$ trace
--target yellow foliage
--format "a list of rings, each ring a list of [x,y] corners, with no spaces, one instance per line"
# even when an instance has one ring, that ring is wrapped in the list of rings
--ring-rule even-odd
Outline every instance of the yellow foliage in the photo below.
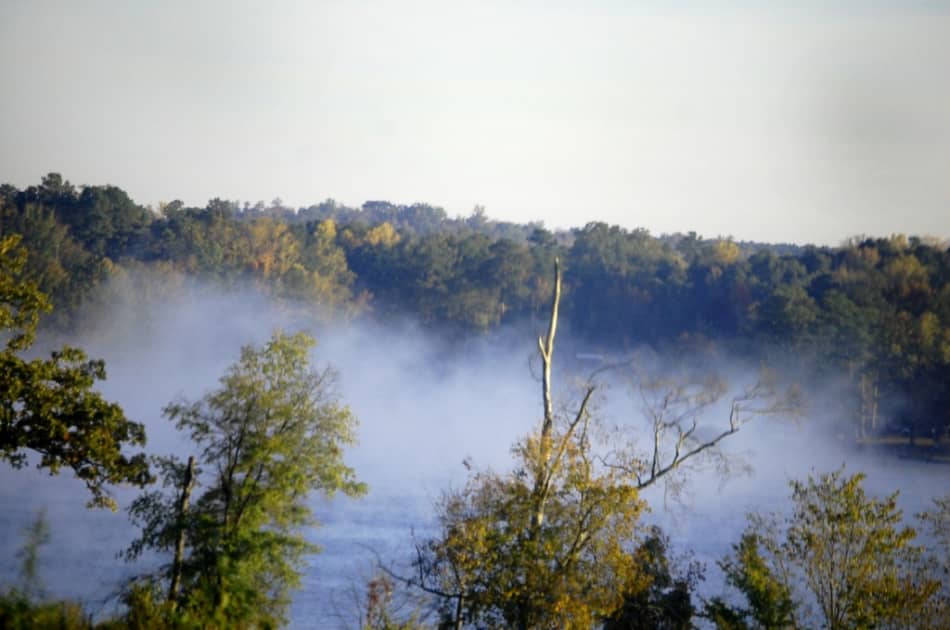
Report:
[[[895,249],[899,251],[903,251],[909,248],[909,242],[907,236],[904,234],[894,234],[889,237],[888,241]]]
[[[711,247],[711,255],[713,260],[717,263],[727,265],[735,263],[738,259],[740,255],[740,250],[737,244],[730,240],[717,240]]]
[[[507,476],[488,472],[476,474],[462,490],[446,496],[441,507],[440,519],[443,535],[430,546],[443,590],[464,593],[467,608],[491,625],[510,627],[589,628],[622,606],[623,595],[646,587],[647,579],[640,573],[633,552],[642,506],[634,479],[617,470],[602,467],[594,461],[586,433],[561,432],[550,436],[553,449],[542,449],[538,434],[530,436],[514,448],[518,468]],[[540,527],[532,522],[540,500],[533,482],[541,468],[553,473]],[[541,455],[546,451],[561,454],[551,460]]]
[[[266,279],[276,276],[282,276],[296,264],[300,256],[298,243],[289,229],[286,223],[270,217],[253,220],[248,227],[248,240],[249,260],[248,264],[251,270]]]
[[[384,247],[388,248],[394,246],[399,242],[400,238],[394,227],[389,222],[385,222],[371,229],[366,233],[365,240],[366,244],[375,247]]]
[[[930,291],[929,274],[927,270],[914,255],[906,255],[892,260],[885,266],[884,271],[893,290],[903,298],[915,292],[927,293]]]
[[[335,221],[332,219],[326,219],[317,225],[317,235],[323,240],[331,241],[336,239],[337,233],[337,227]]]

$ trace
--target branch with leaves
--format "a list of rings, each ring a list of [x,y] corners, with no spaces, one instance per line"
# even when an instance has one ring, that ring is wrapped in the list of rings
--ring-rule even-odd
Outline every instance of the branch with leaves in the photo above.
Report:
[[[29,451],[40,455],[38,466],[56,474],[63,466],[71,468],[93,494],[89,506],[117,508],[107,485],[129,483],[141,487],[153,482],[144,453],[126,454],[125,448],[145,445],[144,425],[129,420],[118,405],[107,401],[94,389],[96,382],[106,378],[104,361],[88,359],[81,349],[66,346],[45,359],[24,359],[19,355],[33,345],[40,316],[52,308],[46,296],[32,283],[21,278],[27,252],[19,245],[19,236],[13,235],[0,239],[0,335],[5,336],[5,345],[0,353],[0,458],[17,468],[26,465]]]

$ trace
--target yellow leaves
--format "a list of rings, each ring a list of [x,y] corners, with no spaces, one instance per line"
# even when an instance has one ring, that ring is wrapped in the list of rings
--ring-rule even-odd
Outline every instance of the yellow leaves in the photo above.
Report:
[[[611,469],[596,467],[587,436],[582,432],[554,431],[543,440],[536,432],[515,445],[516,471],[505,476],[486,472],[475,474],[463,490],[445,497],[440,516],[443,534],[433,545],[438,558],[452,567],[442,575],[444,591],[463,591],[475,609],[496,611],[511,626],[527,620],[529,627],[590,628],[621,605],[623,593],[643,582],[631,552],[637,537],[637,525],[643,506],[632,480]],[[544,519],[539,527],[532,518],[542,499]],[[546,481],[546,495],[543,500],[536,485],[539,476]]]
[[[300,253],[296,239],[290,231],[286,223],[270,217],[253,220],[248,227],[247,235],[248,241],[248,265],[251,270],[266,279],[286,274],[299,259]]]
[[[721,239],[713,243],[710,248],[710,256],[713,262],[723,265],[729,265],[735,263],[739,258],[741,252],[737,244],[731,240]]]
[[[914,255],[905,255],[892,260],[885,265],[884,271],[891,289],[904,299],[915,292],[930,293],[929,272]]]
[[[908,238],[905,234],[893,234],[888,238],[888,242],[896,251],[903,251],[908,249],[910,245]]]
[[[384,222],[369,230],[365,236],[365,243],[373,247],[383,247],[387,248],[392,247],[398,243],[400,238],[394,227],[388,222]]]
[[[933,313],[928,311],[921,315],[918,322],[920,339],[923,349],[926,350],[934,347],[937,343],[940,337],[941,331],[941,325],[938,317]]]
[[[335,221],[332,219],[326,219],[318,224],[316,231],[316,233],[320,240],[327,241],[332,241],[336,239],[337,233],[337,227]]]

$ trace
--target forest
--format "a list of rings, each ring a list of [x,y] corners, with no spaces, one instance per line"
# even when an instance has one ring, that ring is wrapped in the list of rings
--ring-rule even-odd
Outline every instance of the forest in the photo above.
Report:
[[[409,318],[448,351],[509,327],[541,331],[537,360],[542,387],[537,428],[511,446],[512,471],[472,470],[467,482],[436,504],[434,532],[416,542],[416,556],[407,571],[381,561],[357,623],[364,628],[910,628],[950,628],[950,495],[936,487],[932,507],[915,521],[904,519],[894,496],[867,495],[861,472],[839,469],[791,481],[787,515],[751,514],[746,530],[720,565],[733,598],[698,596],[702,567],[674,561],[673,545],[661,530],[641,525],[645,490],[696,463],[717,466],[720,445],[759,415],[808,413],[798,389],[764,379],[739,392],[689,373],[682,382],[640,375],[652,413],[653,450],[632,452],[599,433],[591,403],[602,385],[590,377],[565,407],[550,376],[553,365],[603,372],[634,362],[645,353],[710,364],[726,356],[794,377],[804,392],[814,383],[835,383],[835,395],[821,415],[842,446],[944,467],[950,460],[950,243],[919,236],[852,237],[837,247],[746,242],[688,234],[659,234],[595,222],[565,231],[492,220],[477,206],[468,217],[449,217],[441,207],[370,201],[355,209],[330,200],[299,208],[214,199],[200,209],[174,201],[146,208],[116,185],[75,185],[53,172],[33,187],[0,186],[0,325],[3,329],[0,455],[13,469],[29,464],[73,473],[88,487],[91,508],[117,508],[109,488],[116,484],[144,489],[127,511],[141,534],[122,555],[129,562],[152,552],[168,558],[162,569],[121,586],[122,608],[108,619],[92,618],[77,602],[43,601],[31,587],[47,525],[39,518],[24,540],[20,582],[8,586],[0,601],[0,625],[7,627],[265,628],[289,624],[288,610],[307,557],[318,551],[301,533],[315,519],[305,498],[311,493],[360,497],[368,490],[343,455],[359,439],[355,418],[333,389],[333,370],[310,364],[311,336],[278,332],[262,345],[247,345],[214,390],[199,400],[172,402],[162,412],[199,450],[193,459],[144,456],[145,429],[96,391],[107,366],[70,345],[43,357],[32,347],[45,336],[66,335],[122,278],[143,294],[190,279],[221,288],[246,287],[324,320],[381,322]],[[722,432],[696,432],[697,417],[723,401],[731,412]]]

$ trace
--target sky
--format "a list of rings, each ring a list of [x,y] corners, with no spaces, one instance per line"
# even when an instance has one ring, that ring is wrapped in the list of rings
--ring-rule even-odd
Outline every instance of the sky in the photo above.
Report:
[[[856,234],[885,236],[896,232],[950,238],[950,3],[893,0],[804,2],[789,7],[767,2],[563,2],[557,1],[451,2],[406,0],[399,2],[84,1],[0,0],[0,182],[32,186],[47,172],[59,172],[75,184],[116,184],[143,205],[178,199],[199,207],[214,197],[305,206],[330,198],[355,207],[367,200],[428,203],[464,217],[480,204],[491,218],[566,228],[597,220],[661,234],[694,230],[703,236],[834,245]]]

